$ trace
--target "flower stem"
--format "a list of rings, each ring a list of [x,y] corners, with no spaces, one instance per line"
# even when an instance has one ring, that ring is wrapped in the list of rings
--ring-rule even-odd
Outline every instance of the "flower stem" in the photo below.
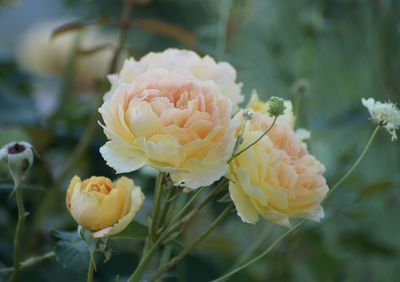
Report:
[[[262,253],[246,263],[232,271],[225,275],[212,281],[213,282],[217,282],[223,281],[227,278],[242,270],[253,263],[259,260],[265,256],[270,253],[270,251],[284,239],[294,232],[297,229],[304,224],[307,220],[303,219],[296,225],[284,233],[275,241],[270,245],[270,247],[263,252]]]
[[[250,148],[261,140],[273,127],[274,126],[277,119],[277,116],[275,116],[273,121],[270,127],[256,140],[247,146],[236,154],[235,153],[234,158],[238,156]]]
[[[274,242],[272,244],[269,248],[251,260],[237,268],[219,278],[211,281],[213,282],[219,282],[223,281],[257,261],[269,254],[271,250],[283,240],[290,235],[307,221],[307,219],[303,219],[293,227],[284,233]],[[366,145],[364,149],[358,158],[349,170],[345,174],[331,189],[325,197],[322,203],[324,203],[332,194],[349,176],[358,166],[362,160],[365,156],[373,141],[376,135],[379,130],[380,126],[377,126],[373,132]]]
[[[359,157],[353,165],[341,179],[331,188],[322,202],[323,203],[328,199],[337,188],[339,186],[346,180],[349,176],[358,166],[362,160],[365,156],[371,145],[374,139],[380,128],[380,126],[377,126],[373,132],[367,143],[367,144],[362,152]]]
[[[158,247],[167,241],[170,235],[176,231],[185,223],[189,220],[217,194],[224,186],[226,179],[220,181],[211,193],[194,209],[185,217],[181,221],[175,222],[180,218],[176,216],[172,222],[171,222],[169,227],[164,230],[157,238],[153,244],[150,243],[149,236],[146,240],[145,246],[142,257],[135,271],[128,280],[128,282],[139,282],[147,266]],[[185,206],[179,213],[181,216],[191,206],[186,204]],[[196,197],[201,193],[198,190],[195,195],[188,201],[192,203]]]
[[[93,277],[95,265],[93,264],[95,263],[93,259],[93,257],[91,254],[88,268],[87,278],[87,282],[93,282]]]
[[[166,173],[162,172],[160,172],[157,178],[156,185],[156,187],[154,199],[154,211],[153,215],[149,232],[149,234],[153,241],[154,241],[156,234],[158,225],[158,221],[160,212],[161,200],[164,188],[163,186],[165,177],[166,177]]]
[[[46,253],[43,255],[35,257],[32,257],[25,260],[20,263],[20,270],[33,266],[44,261],[55,257],[55,252],[53,251]],[[14,271],[14,267],[8,267],[6,268],[2,268],[0,269],[0,273],[10,272]]]
[[[208,236],[223,220],[228,215],[229,215],[233,208],[233,204],[232,203],[226,207],[219,217],[218,216],[211,225],[194,241],[177,255],[166,263],[164,266],[159,269],[155,275],[149,282],[153,282],[157,280],[162,274],[170,269],[180,260],[185,256],[192,250]]]
[[[25,222],[25,210],[23,201],[23,197],[21,188],[17,182],[14,187],[15,192],[18,211],[18,218],[15,235],[14,238],[14,269],[11,276],[9,281],[13,282],[17,281],[18,273],[21,267],[20,262],[21,259],[20,246],[22,239],[23,230]]]

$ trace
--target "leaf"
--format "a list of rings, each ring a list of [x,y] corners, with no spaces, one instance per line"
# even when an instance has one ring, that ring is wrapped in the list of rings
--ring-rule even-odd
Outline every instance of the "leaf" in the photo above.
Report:
[[[110,22],[106,19],[101,19],[91,23],[84,23],[79,21],[75,21],[64,24],[54,29],[52,32],[50,39],[53,39],[61,34],[73,31],[79,31],[84,29],[89,26],[96,25],[104,25],[109,23]]]
[[[110,236],[111,239],[140,239],[145,240],[148,234],[148,227],[138,222],[134,221],[132,221],[123,231],[117,234]],[[167,245],[171,246],[179,250],[183,249],[184,247],[180,242],[176,240],[171,240]]]
[[[84,29],[87,25],[77,21],[73,21],[75,22],[70,22],[62,25],[56,28],[52,31],[50,39],[53,39],[58,36],[64,33],[70,32],[72,31],[76,31]]]
[[[87,49],[79,48],[77,50],[77,54],[80,56],[89,56],[101,51],[108,49],[113,47],[113,45],[109,43],[107,43],[91,48],[85,48]]]
[[[89,250],[86,244],[82,239],[78,241],[70,242],[64,241],[60,241],[56,244],[55,248],[56,258],[57,260],[65,269],[85,275],[89,264],[90,258]]]
[[[144,19],[140,20],[135,20],[134,25],[140,28],[147,30],[156,34],[174,39],[185,44],[190,47],[194,47],[196,44],[197,39],[196,39],[195,35],[190,32],[186,30],[180,26],[173,24],[157,19]]]
[[[63,241],[69,242],[73,242],[81,240],[81,239],[77,231],[64,231],[55,229],[51,229],[50,232],[50,233],[53,237]]]
[[[367,232],[353,232],[351,233],[342,235],[340,239],[340,243],[345,249],[353,251],[358,253],[362,255],[370,255],[368,256],[377,255],[389,257],[394,257],[398,256],[398,252],[396,250],[382,242],[381,242],[375,238],[371,237],[371,234]]]
[[[388,180],[383,180],[370,184],[362,189],[359,195],[359,199],[361,199],[371,197],[377,195],[375,194],[383,193],[392,187],[394,183],[392,181]]]
[[[148,227],[138,222],[134,221],[132,221],[123,231],[117,234],[110,236],[110,238],[117,239],[144,239],[147,237],[148,233]]]

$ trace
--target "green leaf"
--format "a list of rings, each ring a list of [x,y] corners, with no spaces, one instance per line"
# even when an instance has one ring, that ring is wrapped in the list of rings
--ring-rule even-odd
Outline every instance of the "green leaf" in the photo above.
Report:
[[[89,56],[101,51],[108,49],[110,49],[114,46],[111,44],[107,43],[105,44],[104,44],[90,48],[78,48],[77,50],[77,54],[80,56]]]
[[[110,236],[110,238],[117,239],[144,239],[147,237],[148,233],[148,227],[138,222],[134,221],[132,221],[123,231],[117,234]]]
[[[377,194],[383,193],[392,187],[394,183],[392,181],[388,180],[382,180],[370,184],[362,189],[359,195],[359,199],[362,199],[374,196]]]
[[[57,260],[65,269],[84,275],[86,274],[90,259],[89,249],[86,244],[82,239],[78,241],[70,242],[64,241],[60,241],[56,244],[55,248],[56,258]]]
[[[71,243],[74,242],[81,240],[81,239],[77,231],[64,231],[55,229],[51,229],[50,232],[50,233],[53,237],[58,239],[62,241],[71,242]]]
[[[110,236],[111,239],[140,239],[145,240],[148,234],[148,227],[138,222],[134,221],[132,221],[123,231],[117,234]],[[176,240],[171,240],[167,245],[174,247],[176,249],[180,250],[184,248],[184,247],[180,242]]]

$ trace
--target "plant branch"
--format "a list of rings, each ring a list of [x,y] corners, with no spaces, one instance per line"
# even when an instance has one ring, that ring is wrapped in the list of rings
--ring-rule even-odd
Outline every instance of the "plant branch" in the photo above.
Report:
[[[55,258],[55,252],[53,251],[46,253],[43,255],[35,257],[28,258],[27,260],[21,262],[20,265],[20,270],[23,270],[30,267],[49,259],[54,258]],[[0,269],[0,273],[8,272],[12,272],[14,269],[14,267],[10,267],[6,268],[2,268]]]
[[[179,261],[198,245],[200,243],[224,220],[227,215],[229,215],[233,208],[233,204],[231,202],[224,210],[219,217],[217,217],[211,225],[194,241],[177,255],[169,261],[161,268],[159,269],[155,275],[149,282],[153,282],[157,280],[162,274],[170,269]]]
[[[20,244],[22,241],[23,230],[25,223],[25,211],[22,192],[19,181],[18,180],[15,184],[14,189],[15,192],[18,211],[18,218],[15,235],[14,238],[14,269],[10,278],[9,281],[13,282],[16,281],[21,267],[20,263],[21,257]]]

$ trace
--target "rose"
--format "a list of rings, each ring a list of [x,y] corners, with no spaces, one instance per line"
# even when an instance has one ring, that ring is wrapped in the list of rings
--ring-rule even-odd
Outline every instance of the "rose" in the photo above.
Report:
[[[221,94],[231,100],[233,106],[235,107],[244,100],[241,90],[242,84],[235,82],[236,78],[236,70],[228,63],[224,62],[216,63],[214,59],[209,56],[201,57],[192,51],[173,49],[168,49],[164,51],[156,53],[152,52],[143,57],[138,62],[133,58],[126,60],[120,73],[108,76],[112,86],[111,90],[106,96],[112,95],[116,88],[122,83],[131,83],[141,74],[151,69],[162,68],[173,71],[185,70],[190,72],[194,78],[203,81],[207,81],[212,80],[217,86]]]
[[[324,216],[323,210],[320,204],[328,191],[325,179],[322,175],[325,169],[321,163],[308,153],[306,145],[297,136],[292,127],[292,118],[288,118],[289,114],[278,118],[274,127],[260,141],[238,156],[230,164],[230,176],[233,180],[229,187],[230,195],[236,207],[238,214],[244,222],[256,223],[261,216],[274,223],[286,226],[290,226],[289,218],[306,218],[318,221]],[[244,148],[260,137],[272,124],[272,118],[262,113],[253,110],[253,119],[246,124],[243,142],[239,149]]]
[[[227,173],[227,161],[231,156],[235,140],[234,136],[238,123],[231,119],[231,104],[229,100],[221,95],[214,81],[201,81],[194,78],[190,72],[174,72],[164,69],[154,69],[140,75],[131,83],[121,83],[106,100],[99,110],[104,122],[104,132],[111,141],[107,142],[100,151],[107,164],[115,169],[117,173],[131,172],[140,168],[145,165],[149,165],[164,172],[168,172],[175,185],[184,185],[189,188],[195,189],[201,186],[208,186]]]
[[[116,38],[103,33],[97,28],[87,28],[83,31],[70,31],[56,35],[53,39],[51,34],[56,28],[65,24],[66,20],[51,20],[41,22],[28,29],[21,39],[17,53],[17,59],[20,66],[29,72],[40,75],[55,75],[59,76],[63,74],[71,56],[71,52],[76,48],[83,50],[91,50],[114,42]],[[104,77],[113,54],[112,48],[104,48],[90,54],[78,54],[74,57],[76,74],[74,75],[76,86],[80,89],[88,89],[92,87],[95,79]]]
[[[122,231],[132,220],[144,201],[144,196],[139,187],[134,185],[133,181],[123,176],[114,183],[109,179],[105,177],[92,177],[83,181],[79,177],[75,176],[71,181],[67,191],[66,201],[66,205],[72,216],[78,224],[93,231],[93,237],[99,237],[108,236],[116,234]]]

